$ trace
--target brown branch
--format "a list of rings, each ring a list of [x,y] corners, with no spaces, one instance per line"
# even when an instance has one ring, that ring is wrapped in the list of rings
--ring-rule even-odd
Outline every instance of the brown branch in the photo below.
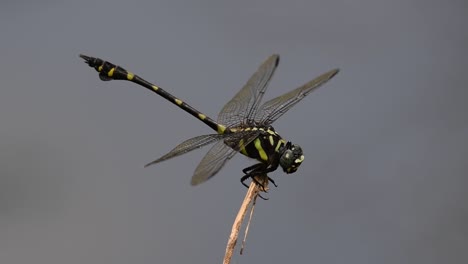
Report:
[[[256,178],[258,182],[262,183],[265,187],[258,186],[254,181],[251,182],[247,192],[237,215],[233,224],[230,236],[227,245],[225,255],[223,260],[223,264],[229,264],[231,260],[237,240],[240,228],[249,206],[255,198],[256,198],[260,191],[264,191],[268,190],[267,183],[268,185],[268,178],[264,176]]]
[[[256,203],[256,201],[258,197],[258,195],[254,196],[252,204],[250,208],[250,214],[249,219],[247,223],[247,225],[244,232],[244,238],[241,245],[240,254],[241,255],[243,254],[243,250],[245,246],[245,244],[247,237],[250,225],[253,215]]]

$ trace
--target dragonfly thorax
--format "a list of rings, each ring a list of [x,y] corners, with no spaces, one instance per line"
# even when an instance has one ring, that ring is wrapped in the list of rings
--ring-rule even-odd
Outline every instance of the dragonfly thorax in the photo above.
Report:
[[[299,145],[293,144],[291,142],[287,142],[283,149],[280,152],[281,155],[280,160],[280,165],[283,169],[284,172],[289,174],[292,173],[296,172],[298,168],[301,164],[304,159],[303,151]]]

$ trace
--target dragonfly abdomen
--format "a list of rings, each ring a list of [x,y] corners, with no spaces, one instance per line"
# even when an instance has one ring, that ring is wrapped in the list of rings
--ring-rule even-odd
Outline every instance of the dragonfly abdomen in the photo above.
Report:
[[[161,96],[203,122],[218,133],[223,134],[226,130],[225,126],[216,122],[206,115],[190,106],[182,100],[174,96],[160,87],[151,83],[119,66],[117,66],[111,63],[98,58],[91,57],[84,55],[80,55],[86,62],[89,66],[94,68],[99,74],[100,79],[104,81],[117,80],[127,80],[136,83]]]

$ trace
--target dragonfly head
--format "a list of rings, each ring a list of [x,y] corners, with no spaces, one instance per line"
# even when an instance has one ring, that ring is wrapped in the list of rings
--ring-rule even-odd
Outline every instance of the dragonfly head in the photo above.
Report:
[[[296,172],[298,168],[301,164],[304,159],[303,151],[299,145],[293,144],[291,142],[287,142],[287,143],[284,148],[282,154],[280,158],[280,166],[283,168],[284,172],[289,174],[292,173]]]

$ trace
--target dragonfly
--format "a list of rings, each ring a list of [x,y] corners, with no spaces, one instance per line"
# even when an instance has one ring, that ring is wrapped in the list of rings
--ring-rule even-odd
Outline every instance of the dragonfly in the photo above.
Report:
[[[259,66],[257,70],[231,100],[226,103],[219,113],[216,121],[160,87],[121,67],[101,59],[80,54],[81,58],[91,67],[98,71],[101,81],[120,80],[126,80],[141,86],[159,95],[201,121],[215,131],[214,133],[197,136],[184,141],[163,156],[145,165],[145,167],[159,163],[184,154],[210,144],[214,144],[202,159],[196,168],[191,180],[191,185],[197,185],[205,182],[217,174],[222,168],[236,153],[240,153],[259,162],[242,170],[241,183],[247,187],[245,181],[250,178],[257,183],[255,177],[264,176],[280,167],[288,174],[296,172],[305,158],[302,148],[298,145],[284,139],[275,131],[272,124],[295,105],[313,91],[331,79],[339,72],[338,68],[328,71],[299,87],[261,104],[262,99],[273,76],[279,64],[279,55],[274,54],[269,57]],[[269,181],[277,186],[274,180],[267,176]]]

